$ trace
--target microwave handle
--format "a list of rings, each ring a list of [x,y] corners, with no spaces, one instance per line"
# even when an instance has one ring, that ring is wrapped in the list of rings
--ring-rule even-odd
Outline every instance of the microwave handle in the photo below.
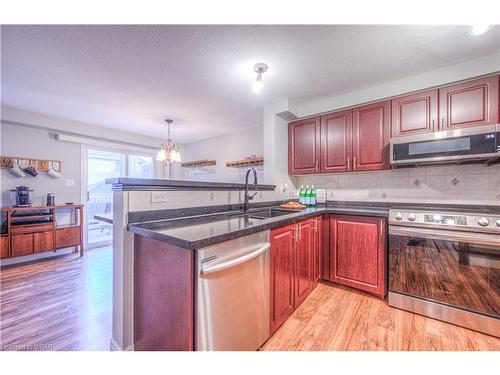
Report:
[[[427,239],[431,239],[462,242],[472,244],[492,246],[497,246],[500,252],[500,236],[495,234],[481,233],[459,231],[431,229],[411,227],[393,226],[389,226],[389,235],[415,237]]]

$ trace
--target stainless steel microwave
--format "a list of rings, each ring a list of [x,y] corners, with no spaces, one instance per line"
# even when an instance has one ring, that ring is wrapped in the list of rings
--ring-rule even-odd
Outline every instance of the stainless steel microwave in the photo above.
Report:
[[[467,128],[394,138],[390,139],[390,158],[392,167],[415,165],[446,164],[454,164],[480,162],[492,162],[500,159],[500,124],[495,125],[489,125]]]

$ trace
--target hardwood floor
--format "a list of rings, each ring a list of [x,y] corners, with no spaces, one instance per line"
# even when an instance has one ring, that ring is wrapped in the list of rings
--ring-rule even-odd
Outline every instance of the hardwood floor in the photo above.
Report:
[[[390,307],[383,301],[348,288],[327,283],[320,283],[305,301],[263,346],[261,350],[275,351],[280,350],[321,350],[325,351],[336,350],[394,350],[399,351],[430,350],[500,350],[500,339],[408,312]]]
[[[0,350],[108,350],[111,333],[112,295],[112,251],[110,247],[87,251],[82,258],[76,254],[0,270]],[[328,283],[321,283],[292,315],[263,346],[262,350],[500,350],[500,340],[492,337],[390,307],[383,301],[348,288]]]
[[[111,333],[112,291],[112,248],[106,247],[87,251],[83,257],[74,254],[34,263],[0,269],[0,350],[109,350]]]

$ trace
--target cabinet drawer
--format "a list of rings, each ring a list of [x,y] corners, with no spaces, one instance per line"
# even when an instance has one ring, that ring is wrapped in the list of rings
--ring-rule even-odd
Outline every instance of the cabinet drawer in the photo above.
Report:
[[[49,231],[45,232],[33,233],[33,241],[34,253],[38,253],[43,252],[50,251],[54,249],[54,232],[53,231]]]
[[[32,233],[49,231],[53,230],[54,226],[54,222],[49,224],[43,224],[27,225],[11,226],[10,233],[11,234],[17,234]]]
[[[67,228],[56,229],[55,248],[61,248],[75,246],[80,244],[80,227],[71,227]]]
[[[7,236],[0,236],[0,259],[3,258],[7,258],[9,255],[9,237]]]
[[[18,234],[14,235],[11,235],[11,253],[12,257],[22,256],[26,255],[33,254],[33,234]]]

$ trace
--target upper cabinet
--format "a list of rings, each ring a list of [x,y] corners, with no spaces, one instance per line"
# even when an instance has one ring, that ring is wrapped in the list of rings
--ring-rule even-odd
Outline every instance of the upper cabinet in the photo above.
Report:
[[[440,119],[440,130],[445,130],[482,125],[495,124],[499,122],[499,75],[484,78],[444,87],[439,89],[439,99],[440,107],[439,111]]]
[[[389,167],[389,142],[390,120],[390,101],[384,101],[359,107],[353,108],[353,133],[352,137],[353,157],[353,171],[364,171],[385,169]]]
[[[319,173],[319,159],[320,137],[320,117],[314,117],[289,123],[288,133],[289,141],[289,174]]]
[[[499,105],[499,74],[456,84],[405,95],[387,100],[289,123],[289,174],[293,175],[302,174],[380,170],[389,168],[390,137],[399,137],[481,125],[496,124],[500,122]]]
[[[438,89],[411,94],[396,98],[391,101],[392,112],[391,121],[391,137],[395,137],[433,132],[438,129]]]
[[[320,139],[321,143],[320,150],[320,172],[345,172],[350,170],[352,155],[352,109],[348,110],[332,113],[321,117],[321,126]]]

